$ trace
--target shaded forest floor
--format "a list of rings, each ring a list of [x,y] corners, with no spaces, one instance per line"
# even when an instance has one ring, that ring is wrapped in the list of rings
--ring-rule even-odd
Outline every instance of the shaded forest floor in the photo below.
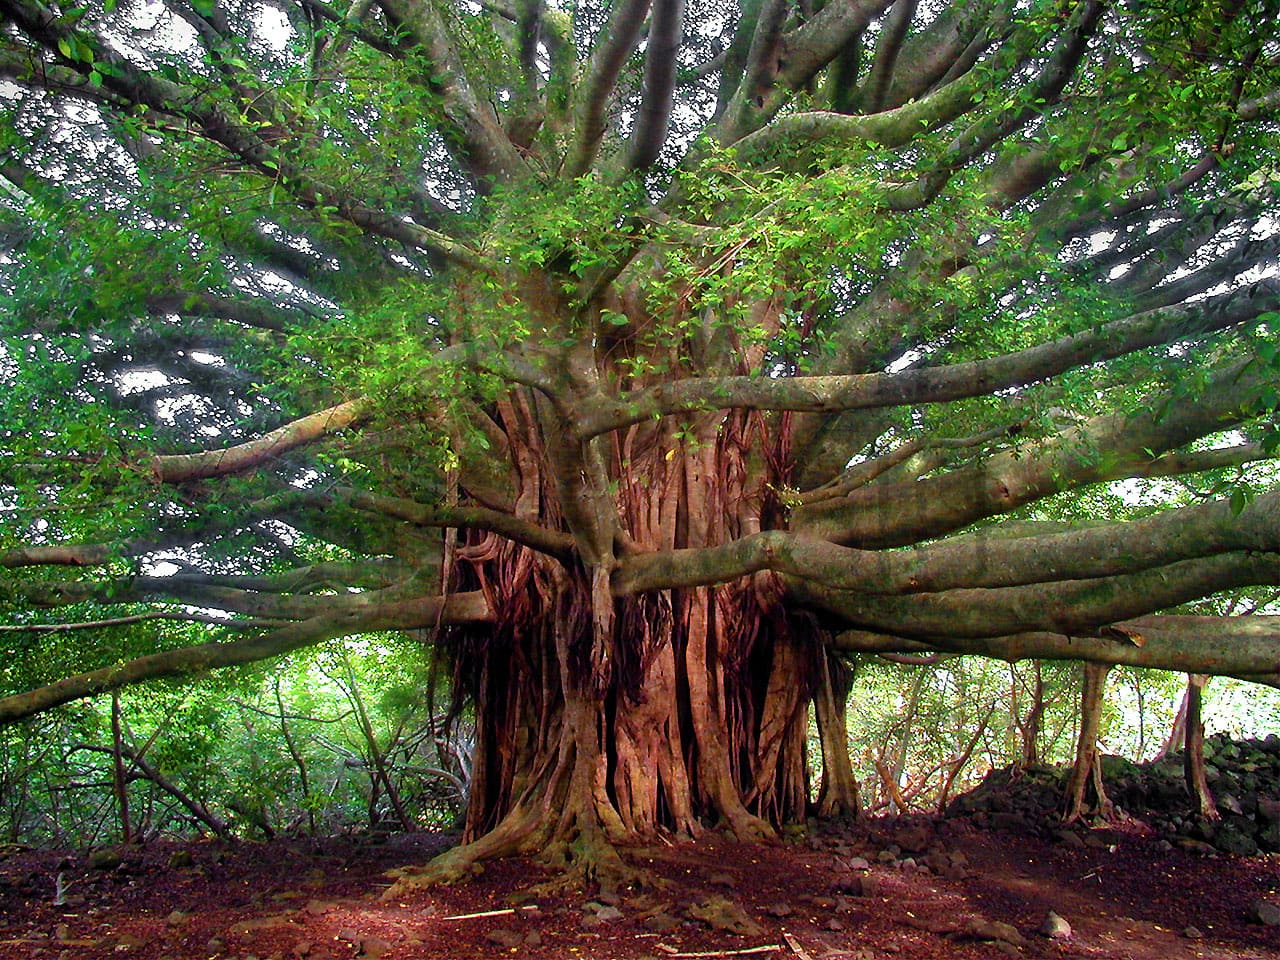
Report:
[[[645,889],[530,895],[545,874],[529,862],[493,863],[475,882],[382,901],[387,869],[424,861],[450,841],[439,834],[396,836],[380,842],[358,837],[254,843],[156,843],[125,849],[95,865],[79,855],[9,850],[0,862],[0,958],[271,958],[316,960],[511,957],[545,960],[703,956],[796,957],[805,960],[992,957],[1280,959],[1280,926],[1267,926],[1268,904],[1280,905],[1280,857],[1227,857],[1157,839],[1136,822],[1119,828],[1050,832],[1042,827],[999,829],[966,819],[904,818],[825,826],[812,836],[770,846],[733,843],[713,834],[695,844],[662,845],[635,855],[658,881]],[[1070,935],[1051,937],[1042,927],[1051,909],[1070,924]],[[59,873],[65,902],[55,905]]]

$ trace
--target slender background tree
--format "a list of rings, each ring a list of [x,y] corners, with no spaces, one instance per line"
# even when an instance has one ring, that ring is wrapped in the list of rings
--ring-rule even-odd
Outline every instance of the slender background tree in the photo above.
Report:
[[[1276,619],[1188,615],[1185,603],[1279,578],[1280,490],[1269,487],[1276,442],[1279,43],[1275,2],[809,2],[555,1],[91,0],[79,6],[0,0],[4,312],[3,601],[8,614],[0,719],[13,720],[125,684],[262,660],[335,637],[411,629],[439,656],[477,724],[465,844],[430,865],[427,879],[464,875],[476,858],[531,850],[584,875],[622,869],[617,845],[721,822],[740,837],[767,837],[809,804],[805,741],[812,702],[825,746],[824,809],[852,807],[839,651],[1087,660],[1280,682]],[[1190,476],[1203,495],[1188,503],[1058,524],[1027,512],[1112,482],[1157,483]]]

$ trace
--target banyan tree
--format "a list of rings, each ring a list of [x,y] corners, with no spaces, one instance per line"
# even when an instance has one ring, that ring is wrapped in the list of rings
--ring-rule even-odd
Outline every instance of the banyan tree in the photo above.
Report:
[[[1224,596],[1280,581],[1280,494],[1272,462],[1277,451],[1280,39],[1275,3],[1068,0],[574,0],[0,0],[0,384],[0,602],[5,613],[0,720],[11,721],[129,684],[269,659],[311,644],[408,630],[450,679],[454,706],[473,717],[478,735],[465,843],[430,866],[426,877],[462,876],[477,858],[535,851],[583,875],[617,867],[620,846],[722,826],[741,838],[764,838],[813,809],[847,811],[857,802],[847,751],[849,655],[934,653],[1088,661],[1279,681],[1280,631],[1270,616],[1222,617]]]

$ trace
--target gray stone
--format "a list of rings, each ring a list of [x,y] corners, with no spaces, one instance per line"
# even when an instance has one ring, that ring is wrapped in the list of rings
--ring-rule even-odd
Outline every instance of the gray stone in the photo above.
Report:
[[[1029,943],[1016,928],[1010,924],[998,921],[993,921],[977,917],[968,919],[964,926],[964,932],[976,939],[1006,943],[1021,947],[1025,946]]]
[[[524,942],[523,935],[513,930],[502,928],[498,928],[486,933],[485,939],[499,946],[510,949],[521,946]]]
[[[1055,831],[1055,836],[1060,844],[1068,848],[1073,849],[1085,849],[1085,843],[1078,833],[1069,829],[1063,828]]]
[[[650,931],[658,933],[668,933],[679,927],[682,922],[676,917],[664,911],[646,918],[643,922],[643,926]]]
[[[1252,902],[1249,909],[1249,919],[1254,922],[1260,923],[1267,926],[1280,926],[1280,908],[1260,898]]]
[[[118,868],[123,861],[119,853],[112,849],[106,848],[101,848],[90,852],[87,861],[89,867],[96,870],[110,870]]]
[[[359,953],[356,956],[371,958],[375,960],[393,949],[393,945],[389,942],[375,937],[368,937],[361,940]]]
[[[1051,940],[1062,940],[1069,939],[1072,935],[1072,928],[1066,920],[1054,911],[1050,909],[1040,926],[1039,932]]]
[[[1258,853],[1258,847],[1252,836],[1245,833],[1236,822],[1223,822],[1216,831],[1213,841],[1214,846],[1226,853],[1241,856],[1252,856]]]
[[[760,936],[764,930],[749,917],[744,909],[735,902],[719,896],[713,896],[688,908],[688,915],[693,919],[699,920],[716,930],[744,936]]]

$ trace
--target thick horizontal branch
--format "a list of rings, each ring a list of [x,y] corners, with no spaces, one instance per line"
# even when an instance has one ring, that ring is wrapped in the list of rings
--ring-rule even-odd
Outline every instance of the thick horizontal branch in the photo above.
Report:
[[[765,531],[719,547],[633,555],[620,562],[611,585],[618,596],[656,589],[723,583],[766,569],[827,587],[871,596],[916,594],[968,588],[998,588],[1094,579],[1133,573],[1185,560],[1235,551],[1280,552],[1280,493],[1277,489],[1257,499],[1237,515],[1227,500],[1167,511],[1146,519],[1045,535],[1013,538],[981,534],[959,537],[904,551],[877,551],[853,549],[783,531]]]
[[[287,333],[291,331],[297,318],[287,311],[265,302],[255,302],[194,291],[173,291],[148,297],[147,308],[158,314],[176,314],[223,319],[247,326],[279,333]]]
[[[384,558],[372,558],[363,560],[318,562],[271,574],[259,575],[208,575],[206,582],[211,586],[228,587],[240,590],[281,594],[310,592],[318,590],[336,590],[342,593],[354,587],[370,590],[385,590],[408,578],[412,571],[400,562]]]
[[[98,630],[154,621],[170,621],[222,626],[233,629],[252,629],[281,625],[277,622],[242,619],[229,619],[212,615],[181,611],[152,611],[147,613],[88,621],[56,623],[40,623],[9,625],[0,625],[0,633],[20,633],[51,634],[87,630]]]
[[[798,508],[792,512],[792,528],[815,538],[870,548],[907,545],[944,535],[976,521],[1004,513],[1058,492],[1100,482],[1156,473],[1165,455],[1207,435],[1217,433],[1257,416],[1260,397],[1272,387],[1266,371],[1253,371],[1251,362],[1244,361],[1221,370],[1195,395],[1153,395],[1134,413],[1099,416],[1040,441],[1026,443],[938,476],[917,480],[882,482],[858,489],[846,496]]]
[[[456,506],[452,507],[430,506],[406,499],[386,496],[340,487],[332,493],[335,497],[356,508],[408,521],[416,525],[439,528],[452,527],[490,531],[566,562],[571,561],[575,554],[574,539],[570,534],[549,529],[500,511],[479,507]]]
[[[0,553],[0,568],[14,568],[45,565],[86,567],[99,566],[108,562],[116,553],[112,545],[104,544],[67,544],[61,545],[19,547]]]
[[[847,467],[841,474],[821,486],[803,493],[797,499],[797,504],[811,504],[844,496],[874,481],[889,471],[910,462],[913,476],[920,476],[941,466],[957,451],[968,449],[1020,432],[1022,424],[1006,427],[999,427],[966,437],[915,438],[902,442],[884,454]]]
[[[139,682],[166,677],[195,676],[213,669],[256,662],[333,638],[371,632],[425,628],[440,623],[464,623],[490,620],[491,615],[484,595],[476,591],[447,597],[427,597],[372,608],[356,614],[349,612],[313,618],[278,629],[260,637],[227,643],[209,643],[162,652],[70,677],[27,692],[0,699],[0,724],[15,721],[72,701]]]
[[[1233,446],[1197,451],[1188,451],[1166,454],[1129,473],[1129,477],[1175,477],[1230,467],[1237,467],[1275,458],[1275,451],[1269,452],[1259,443],[1247,443]]]
[[[165,483],[180,483],[236,474],[255,468],[275,457],[355,424],[367,414],[368,406],[362,399],[346,402],[287,424],[256,439],[222,450],[153,457],[151,468],[156,479]]]
[[[1102,629],[1100,636],[1072,636],[1050,632],[1033,632],[977,639],[973,638],[910,639],[886,633],[852,630],[835,635],[832,646],[850,652],[918,652],[934,650],[990,657],[1014,662],[1020,660],[1081,660],[1187,673],[1265,678],[1260,681],[1274,684],[1274,676],[1280,672],[1280,616],[1227,617],[1158,615],[1116,622]]]
[[[1034,347],[983,360],[888,373],[776,378],[746,376],[677,380],[613,398],[601,398],[578,421],[579,434],[587,438],[661,416],[711,409],[761,409],[827,413],[961,399],[1026,385],[1083,365],[1111,359],[1157,345],[1202,336],[1251,320],[1263,312],[1280,308],[1280,282],[1270,281],[1201,301],[1134,315]]]
[[[738,157],[746,162],[769,157],[779,149],[793,150],[798,145],[848,146],[874,144],[886,147],[899,147],[955,119],[971,108],[981,84],[976,77],[967,77],[950,84],[922,99],[885,112],[868,115],[852,115],[823,111],[800,112],[777,118],[764,128],[743,138],[736,145]]]
[[[1261,584],[1280,585],[1280,553],[1235,552],[1199,559],[1187,560],[1131,574],[1095,579],[991,589],[962,589],[903,597],[876,597],[830,588],[794,578],[788,584],[797,599],[843,618],[852,627],[919,639],[1000,637],[1022,632],[1045,631],[1070,635],[1089,634],[1105,624],[1149,614],[1226,590]]]

